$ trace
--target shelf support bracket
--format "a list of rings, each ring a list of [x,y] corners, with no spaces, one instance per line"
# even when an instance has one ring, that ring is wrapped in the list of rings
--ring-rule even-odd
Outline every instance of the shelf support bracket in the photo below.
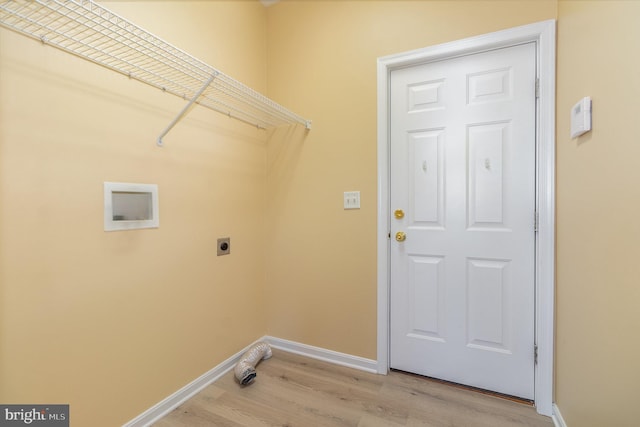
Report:
[[[157,140],[157,145],[163,148],[163,139],[167,134],[178,122],[187,112],[189,109],[198,99],[204,92],[214,79],[217,77],[218,73],[214,72],[201,88],[185,106],[167,127],[160,135]]]

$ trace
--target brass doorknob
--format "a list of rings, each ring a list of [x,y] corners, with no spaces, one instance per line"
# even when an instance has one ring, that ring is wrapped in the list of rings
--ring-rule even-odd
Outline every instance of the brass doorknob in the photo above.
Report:
[[[404,216],[404,211],[400,209],[394,211],[394,215],[396,219],[402,219]]]
[[[405,241],[406,239],[406,233],[400,231],[396,233],[395,237],[396,241],[401,242]]]

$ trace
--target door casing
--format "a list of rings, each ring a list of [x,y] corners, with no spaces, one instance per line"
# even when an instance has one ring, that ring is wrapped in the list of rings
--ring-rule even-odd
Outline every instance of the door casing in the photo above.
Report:
[[[537,349],[537,363],[535,367],[535,403],[537,412],[543,415],[552,416],[553,408],[554,343],[555,241],[555,62],[556,20],[549,20],[541,22],[379,58],[377,64],[378,88],[378,223],[377,255],[378,259],[377,371],[385,375],[389,369],[389,330],[390,312],[389,301],[390,279],[390,245],[389,164],[390,137],[389,132],[390,109],[389,90],[390,73],[393,69],[466,55],[531,42],[536,42],[536,55],[539,86],[536,110],[536,205],[537,217],[536,254],[535,337]]]

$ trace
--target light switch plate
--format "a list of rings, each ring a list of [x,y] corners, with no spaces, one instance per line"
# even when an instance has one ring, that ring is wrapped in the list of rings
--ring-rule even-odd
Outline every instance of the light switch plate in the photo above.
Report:
[[[572,107],[571,114],[571,138],[575,138],[591,130],[591,97],[585,97]]]
[[[344,208],[345,210],[350,209],[360,209],[360,192],[358,191],[347,191],[349,192],[344,192]]]

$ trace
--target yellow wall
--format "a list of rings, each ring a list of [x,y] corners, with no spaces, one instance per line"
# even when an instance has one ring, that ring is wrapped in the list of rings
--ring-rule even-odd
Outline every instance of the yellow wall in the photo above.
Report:
[[[556,18],[557,4],[553,1],[394,1],[284,1],[268,8],[268,90],[271,97],[313,120],[313,128],[304,142],[285,146],[269,141],[267,261],[268,334],[275,336],[376,360],[377,224],[377,115],[376,61],[378,57],[534,22]],[[361,210],[343,210],[343,191],[361,190]]]
[[[640,324],[637,251],[640,172],[633,155],[640,150],[631,126],[636,123],[639,64],[633,52],[639,38],[640,3],[629,1],[283,1],[267,9],[257,2],[106,2],[108,7],[314,121],[311,133],[299,127],[265,133],[198,107],[166,137],[166,148],[155,148],[155,139],[185,102],[0,28],[0,403],[71,403],[73,425],[114,426],[129,420],[264,334],[376,359],[376,57],[558,17],[557,357],[556,400],[569,426],[631,426],[640,416],[635,401],[640,347],[634,339]],[[156,230],[109,233],[102,231],[102,182],[109,181],[158,183],[160,191],[161,227]],[[585,95],[593,96],[594,131],[576,141],[569,139],[568,108]],[[342,192],[361,190],[362,209],[343,211]],[[215,239],[232,236],[232,256],[215,257]]]
[[[558,41],[557,144],[557,297],[556,400],[566,422],[570,427],[637,426],[640,419],[640,407],[637,401],[640,376],[640,345],[637,338],[640,321],[640,265],[638,261],[640,236],[640,166],[640,142],[635,127],[640,116],[640,61],[636,52],[640,38],[640,1],[570,1],[560,0],[559,5]],[[570,109],[582,96],[591,96],[593,101],[593,131],[575,140],[569,139]]]
[[[203,108],[196,108],[167,135],[164,148],[155,147],[156,138],[186,103],[182,100],[1,28],[0,33],[0,403],[70,403],[72,426],[116,426],[126,422],[264,335],[265,311],[263,307],[266,149],[266,133]],[[266,9],[257,2],[108,2],[111,9],[261,91],[266,91]],[[159,185],[160,229],[107,233],[103,231],[103,181],[155,183]],[[232,236],[232,255],[216,258],[216,238]]]

